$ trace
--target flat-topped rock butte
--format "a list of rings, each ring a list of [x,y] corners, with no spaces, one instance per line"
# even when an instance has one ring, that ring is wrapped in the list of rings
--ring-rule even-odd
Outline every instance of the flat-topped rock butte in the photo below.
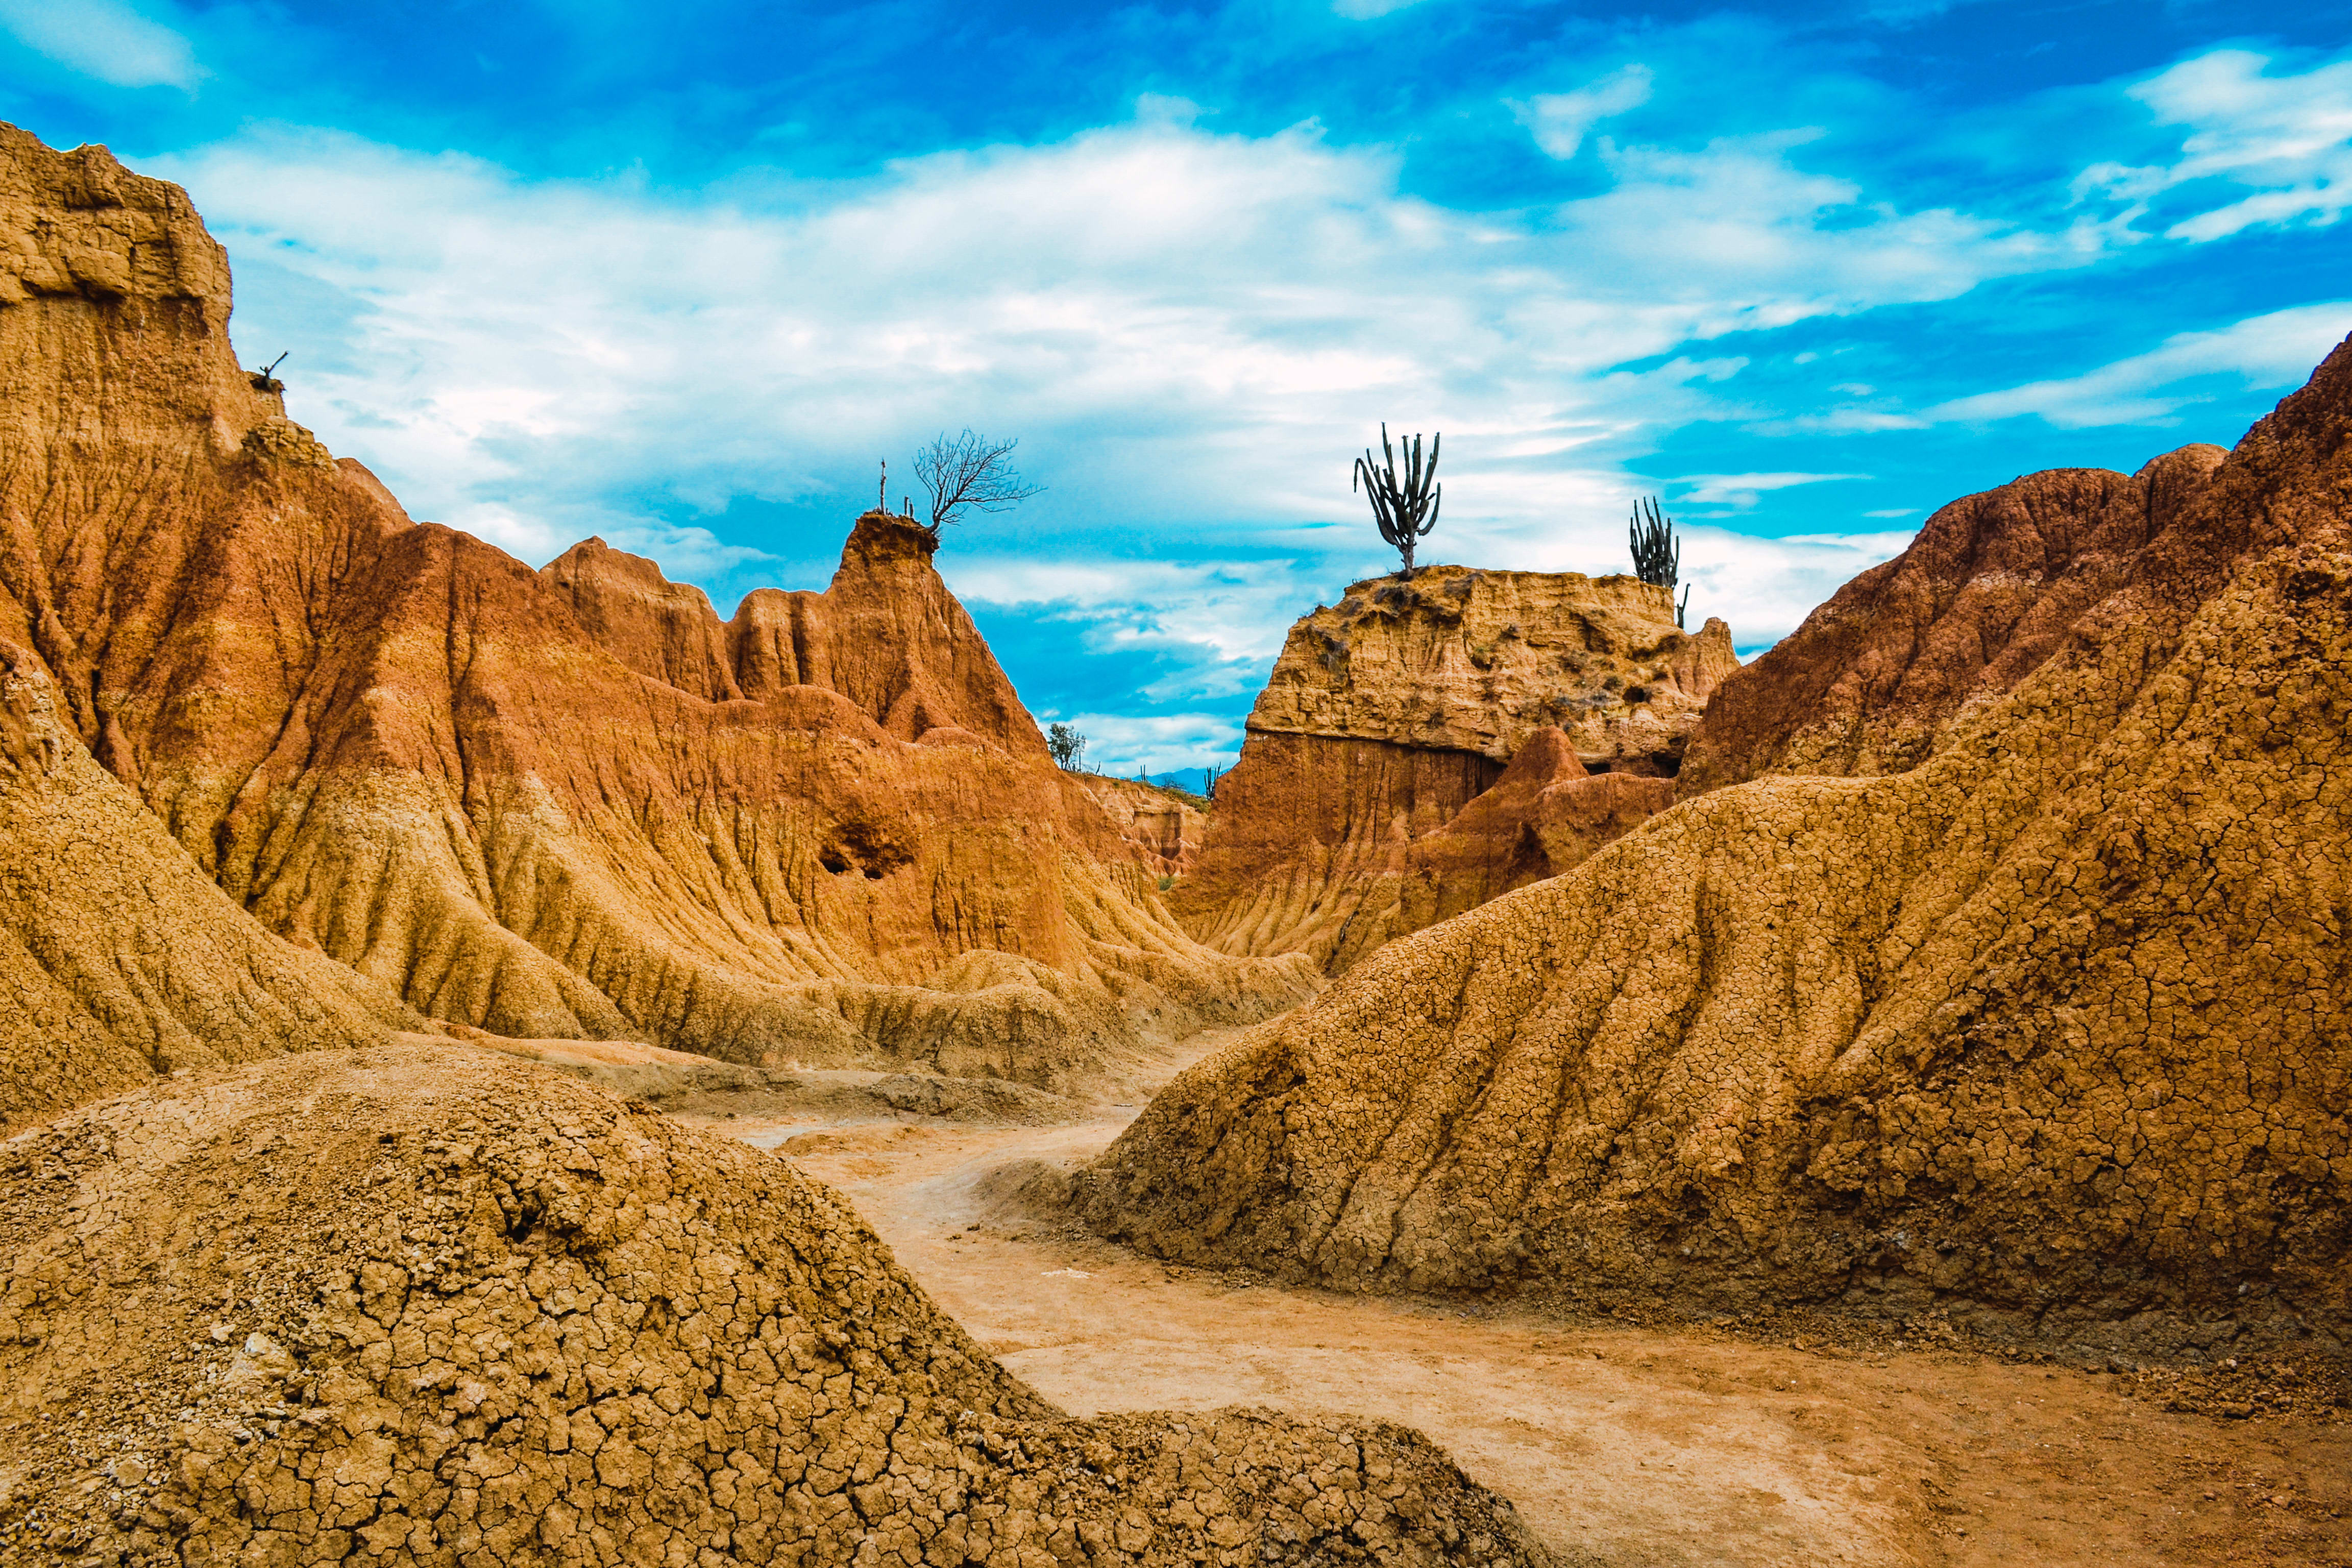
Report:
[[[1717,692],[1689,748],[1693,763],[1735,778],[1822,757],[1860,776],[1777,775],[1696,795],[1559,877],[1383,947],[1309,1006],[1260,1027],[1172,1083],[1084,1178],[1083,1211],[1104,1233],[1168,1257],[1369,1289],[1487,1288],[1517,1280],[1706,1312],[1803,1301],[1901,1320],[1937,1307],[1993,1339],[2053,1349],[2219,1356],[2239,1346],[2347,1348],[2352,1237],[2352,343],[2227,453],[2192,447],[2122,475],[2043,474],[1943,510],[1905,556],[1867,574]]]
[[[1336,606],[1320,606],[1297,623],[1252,713],[1240,759],[1224,779],[1192,873],[1172,889],[1171,904],[1201,940],[1233,954],[1307,953],[1327,973],[1341,972],[1383,943],[1533,880],[1559,874],[1674,800],[1673,777],[1712,691],[1738,666],[1727,625],[1712,618],[1695,635],[1680,628],[1669,590],[1633,577],[1482,571],[1442,565],[1352,584]]]

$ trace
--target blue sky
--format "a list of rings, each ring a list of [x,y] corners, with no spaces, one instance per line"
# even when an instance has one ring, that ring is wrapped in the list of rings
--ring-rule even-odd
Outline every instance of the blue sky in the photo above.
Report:
[[[540,563],[590,532],[653,556],[730,610],[749,586],[821,586],[885,456],[895,473],[940,429],[1013,436],[1044,497],[956,531],[940,559],[1039,717],[1075,720],[1118,772],[1224,762],[1290,619],[1384,563],[1348,467],[1379,426],[1444,431],[1444,517],[1422,558],[1527,569],[1622,570],[1630,499],[1656,490],[1685,525],[1693,615],[1724,615],[1744,649],[1765,647],[1946,500],[2047,466],[2131,468],[2187,440],[2232,442],[2352,325],[2352,5],[1873,3],[1622,8],[1445,0],[1088,6],[982,4],[205,5],[150,0],[0,0],[0,114],[60,146],[92,141],[190,188],[236,268],[236,342],[249,363],[286,351],[289,411],[383,477],[416,514],[468,529]]]

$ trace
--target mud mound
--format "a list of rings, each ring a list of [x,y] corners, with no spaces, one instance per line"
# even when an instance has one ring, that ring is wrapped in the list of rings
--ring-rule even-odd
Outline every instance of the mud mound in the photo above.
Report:
[[[12,1563],[843,1563],[866,1547],[911,1562],[1532,1562],[1508,1511],[1412,1433],[1244,1412],[1069,1421],[1010,1376],[940,1313],[836,1197],[772,1156],[681,1127],[604,1092],[456,1046],[319,1053],[113,1100],[0,1146],[0,1554]]]
[[[1319,607],[1296,624],[1253,711],[1241,757],[1223,781],[1193,874],[1174,885],[1170,904],[1202,940],[1233,954],[1307,953],[1326,973],[1339,973],[1390,938],[1575,863],[1596,844],[1672,799],[1670,786],[1599,785],[1582,806],[1537,808],[1534,795],[1566,773],[1671,777],[1715,686],[1738,665],[1726,625],[1712,620],[1696,636],[1678,629],[1667,591],[1631,577],[1479,571],[1437,565],[1403,583],[1381,577],[1353,584],[1337,606]],[[1532,739],[1552,737],[1503,795],[1489,796]],[[1416,842],[1437,833],[1451,837],[1420,855]]]
[[[857,521],[824,593],[755,592],[723,623],[697,589],[667,582],[654,564],[589,540],[540,572],[462,532],[412,520],[362,467],[331,458],[231,355],[226,266],[180,190],[126,172],[100,148],[61,154],[0,127],[0,219],[27,240],[0,266],[0,639],[30,649],[57,686],[64,725],[148,806],[208,875],[268,929],[348,964],[428,1016],[519,1038],[628,1037],[761,1067],[871,1061],[983,1072],[1058,1090],[1088,1084],[1163,1030],[1260,1016],[1304,994],[1304,975],[1208,952],[1184,935],[1158,899],[1158,872],[1081,784],[1063,778],[979,632],[933,569],[924,531],[878,511]],[[1022,960],[976,988],[956,966],[975,951]]]
[[[422,1023],[394,1000],[320,954],[299,951],[264,931],[226,898],[132,796],[53,721],[54,691],[46,680],[10,665],[0,648],[0,1132],[45,1113],[142,1083],[158,1072],[247,1061],[286,1051],[386,1037],[389,1028]]]
[[[1932,515],[1903,554],[1856,577],[1759,660],[1726,679],[1693,740],[1677,784],[1685,796],[1768,773],[1862,774],[1902,771],[1929,755],[1941,731],[1969,704],[1996,699],[2012,689],[2060,647],[2079,617],[2127,584],[2144,549],[2180,520],[2227,454],[2219,447],[2195,444],[2150,461],[2135,476],[2088,469],[2047,470],[1954,502]]]
[[[1633,1295],[1693,1310],[1796,1300],[1906,1314],[1939,1302],[1984,1333],[2189,1351],[2247,1335],[2292,1343],[2352,1335],[2352,344],[2249,437],[2038,667],[2004,696],[1964,709],[1927,761],[1890,777],[1768,779],[1687,800],[1570,873],[1393,944],[1303,1013],[1265,1026],[1177,1080],[1082,1180],[1091,1223],[1164,1254],[1375,1287],[1456,1287],[1538,1279],[1604,1300]]]

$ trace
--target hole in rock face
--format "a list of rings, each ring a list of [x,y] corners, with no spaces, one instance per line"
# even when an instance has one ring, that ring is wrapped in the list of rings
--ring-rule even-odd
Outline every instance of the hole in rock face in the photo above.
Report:
[[[866,819],[853,819],[837,824],[829,833],[819,855],[819,863],[835,875],[858,869],[869,879],[878,879],[914,862],[916,856],[901,837],[896,825]]]

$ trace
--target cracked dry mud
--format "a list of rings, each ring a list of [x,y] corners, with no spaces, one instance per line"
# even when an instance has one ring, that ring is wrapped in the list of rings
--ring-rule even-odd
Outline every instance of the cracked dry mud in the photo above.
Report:
[[[1881,1568],[2103,1568],[2116,1563],[2333,1568],[2352,1557],[2352,1424],[2338,1381],[2316,1397],[2266,1399],[2276,1367],[2213,1368],[2229,1397],[2173,1410],[2179,1380],[2001,1358],[1918,1336],[1946,1332],[1933,1319],[1866,1339],[1825,1337],[1820,1319],[1647,1326],[1547,1304],[1533,1296],[1368,1297],[1166,1263],[1102,1241],[1021,1194],[1086,1162],[1124,1126],[1132,1108],[1070,1127],[1019,1129],[730,1115],[715,1106],[688,1118],[765,1146],[777,1144],[853,1201],[933,1297],[1028,1384],[1075,1414],[1268,1403],[1297,1413],[1359,1412],[1410,1425],[1440,1443],[1474,1479],[1512,1499],[1531,1533],[1563,1563],[1617,1568],[1803,1568],[1842,1563]]]
[[[354,1052],[320,1051],[123,1095],[0,1146],[0,1558],[11,1563],[410,1564],[987,1563],[1010,1568],[1130,1563],[1538,1563],[1511,1512],[1416,1435],[1374,1420],[1294,1418],[1261,1409],[1069,1419],[971,1342],[844,1204],[784,1162],[583,1084],[464,1046],[404,1044]]]

